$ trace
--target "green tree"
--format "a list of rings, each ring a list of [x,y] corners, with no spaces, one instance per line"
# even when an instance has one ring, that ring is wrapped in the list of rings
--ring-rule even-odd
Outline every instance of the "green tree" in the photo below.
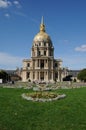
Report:
[[[86,69],[84,69],[80,71],[77,77],[79,80],[86,82]]]

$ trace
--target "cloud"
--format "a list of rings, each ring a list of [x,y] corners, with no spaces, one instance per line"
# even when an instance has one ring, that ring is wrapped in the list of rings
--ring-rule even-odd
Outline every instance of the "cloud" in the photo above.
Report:
[[[0,0],[0,8],[2,8],[3,10],[6,9],[7,13],[4,14],[5,17],[9,18],[11,15],[7,12],[10,11],[11,13],[15,13],[16,15],[22,16],[22,17],[28,17],[23,13],[22,12],[19,12],[19,8],[21,8],[22,7],[20,1],[17,0],[14,0],[10,2],[9,0]],[[12,7],[12,8],[9,7]],[[14,12],[15,9],[15,12]],[[13,9],[12,9],[13,8]]]
[[[86,45],[81,45],[80,47],[76,47],[75,50],[76,51],[82,52],[86,52]]]
[[[15,11],[14,14],[24,17],[27,17],[27,15],[21,12],[19,12]]]
[[[75,54],[68,54],[70,55],[64,54],[58,55],[58,57],[62,59],[63,63],[63,67],[68,67],[68,69],[72,69],[77,70],[81,69],[86,68],[86,57],[83,52],[83,57],[81,53],[77,54],[79,55]]]
[[[69,44],[69,40],[63,40],[63,43],[68,44]]]
[[[7,69],[13,69],[17,67],[18,66],[19,68],[22,64],[22,60],[25,59],[23,57],[13,56],[7,53],[1,52],[0,53],[0,69],[4,69],[2,68]]]
[[[10,14],[6,13],[4,16],[8,18],[10,17]]]
[[[0,8],[7,8],[7,7],[15,5],[17,8],[21,8],[22,7],[19,1],[15,0],[12,2],[11,2],[8,0],[0,0]]]
[[[85,57],[82,58],[82,57],[75,56],[77,57],[73,56],[74,57],[69,56],[71,57],[63,57],[63,65],[69,68],[70,69],[77,69],[75,70],[80,69],[82,69],[86,67],[86,64]]]
[[[6,0],[0,0],[0,8],[6,8],[12,5],[12,3],[10,1]]]
[[[58,40],[58,43],[63,44],[69,44],[71,42],[69,40],[65,39],[63,40]]]
[[[16,5],[20,4],[19,3],[19,1],[14,1],[13,3]]]
[[[21,8],[21,3],[20,5],[19,1],[15,0],[14,2],[13,0],[13,4],[18,8]]]

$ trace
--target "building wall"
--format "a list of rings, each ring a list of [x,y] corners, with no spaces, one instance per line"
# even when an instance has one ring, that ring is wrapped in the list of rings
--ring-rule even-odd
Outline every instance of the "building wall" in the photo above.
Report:
[[[50,37],[45,31],[45,27],[44,23],[41,23],[40,27],[40,31],[35,37],[34,36],[33,43],[31,51],[31,59],[27,59],[23,60],[22,76],[22,80],[24,81],[28,81],[30,79],[32,81],[43,81],[47,82],[62,81],[62,77],[64,74],[64,70],[62,68],[62,60],[60,59],[54,59],[54,48]]]
[[[26,61],[25,60],[23,61],[22,76],[22,81],[26,81],[30,80],[32,81],[36,81],[41,82],[39,81],[51,82],[58,81],[62,81],[63,76],[64,78],[63,72],[61,68],[62,61],[61,60],[57,60],[57,61],[52,58],[53,59],[49,59],[49,56],[48,58],[44,59],[46,58],[39,59],[35,58],[29,59]],[[42,59],[44,63],[43,68],[41,67],[41,63]],[[28,68],[28,64],[29,62],[29,66]],[[29,72],[29,76],[28,78],[28,74]]]

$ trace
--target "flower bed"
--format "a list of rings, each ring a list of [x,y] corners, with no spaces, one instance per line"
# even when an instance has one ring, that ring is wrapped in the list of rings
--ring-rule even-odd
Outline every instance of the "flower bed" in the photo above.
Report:
[[[26,93],[22,94],[22,97],[27,100],[36,101],[38,101],[41,102],[39,101],[44,102],[48,101],[46,102],[51,101],[58,100],[66,97],[66,95],[64,94],[60,95],[56,93],[52,92],[54,93],[50,92],[38,92],[34,93],[28,93],[24,94]]]

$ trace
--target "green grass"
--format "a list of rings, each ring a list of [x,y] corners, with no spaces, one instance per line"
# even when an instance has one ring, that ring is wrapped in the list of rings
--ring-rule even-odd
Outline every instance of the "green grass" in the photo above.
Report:
[[[59,94],[60,93],[64,93],[68,96],[66,98],[61,100],[50,102],[44,102],[46,103],[40,102],[33,102],[22,99],[21,94],[26,92],[32,91],[30,90],[18,89],[14,89],[0,88],[0,130],[86,130],[86,88],[73,89],[57,90]]]

